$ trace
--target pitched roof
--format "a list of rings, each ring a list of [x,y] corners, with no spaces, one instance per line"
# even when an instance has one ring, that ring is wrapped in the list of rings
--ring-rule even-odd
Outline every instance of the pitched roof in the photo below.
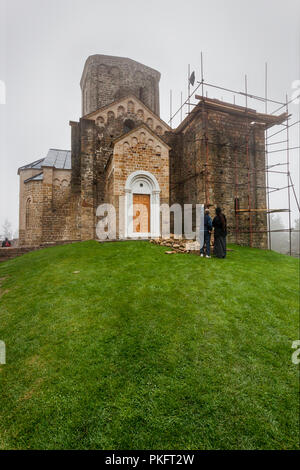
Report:
[[[41,169],[43,164],[44,158],[43,158],[23,166],[18,169],[18,173],[19,175],[21,170],[32,169]]]
[[[26,183],[32,181],[42,181],[43,179],[43,172],[40,173],[29,178],[24,181],[24,183]]]
[[[44,161],[42,166],[51,167],[53,167],[57,169],[62,169],[71,170],[72,166],[71,165],[71,151],[66,150],[54,149],[50,149]]]
[[[43,167],[53,167],[57,169],[61,169],[70,170],[72,169],[71,158],[71,151],[66,150],[54,149],[50,149],[48,152],[46,157],[23,166],[18,169],[18,174],[20,174],[20,171],[30,169],[41,169],[41,171]],[[32,180],[30,178],[25,181]]]

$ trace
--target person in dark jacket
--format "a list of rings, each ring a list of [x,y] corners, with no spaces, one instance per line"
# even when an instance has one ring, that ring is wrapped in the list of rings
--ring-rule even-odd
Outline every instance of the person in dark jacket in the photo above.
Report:
[[[204,242],[202,247],[200,251],[200,256],[203,257],[204,255],[204,249],[206,249],[206,257],[208,258],[212,257],[210,255],[210,243],[212,228],[212,218],[211,220],[209,209],[205,209],[204,222]]]
[[[226,218],[222,211],[220,207],[216,207],[216,215],[213,220],[212,224],[214,229],[214,255],[219,258],[226,258],[226,245],[227,227],[227,223]]]
[[[4,241],[2,243],[2,247],[11,247],[11,243],[8,239],[7,236]]]

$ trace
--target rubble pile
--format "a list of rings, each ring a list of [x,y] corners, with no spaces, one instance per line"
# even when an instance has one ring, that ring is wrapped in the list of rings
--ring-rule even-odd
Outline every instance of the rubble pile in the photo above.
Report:
[[[190,240],[182,238],[178,239],[171,235],[170,238],[156,238],[150,239],[150,243],[159,245],[164,246],[169,249],[166,252],[166,254],[181,253],[199,253],[200,249],[200,246],[198,242],[194,240]]]

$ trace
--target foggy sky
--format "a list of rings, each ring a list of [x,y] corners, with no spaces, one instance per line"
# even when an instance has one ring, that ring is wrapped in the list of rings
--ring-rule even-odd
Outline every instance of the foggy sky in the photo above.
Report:
[[[169,92],[173,89],[173,112],[180,105],[180,91],[187,97],[187,64],[196,72],[196,80],[200,80],[200,52],[204,53],[204,72],[206,81],[229,88],[243,91],[245,73],[248,77],[248,92],[264,96],[264,63],[268,61],[269,77],[268,95],[276,100],[284,102],[286,93],[292,96],[292,82],[300,78],[300,0],[213,0],[209,2],[201,0],[126,0],[0,0],[0,79],[6,83],[6,104],[0,104],[0,231],[5,218],[11,221],[16,230],[18,223],[18,167],[44,157],[49,148],[71,149],[69,120],[79,120],[81,112],[80,78],[86,58],[92,54],[106,54],[132,58],[161,72],[160,93],[161,118],[169,121]],[[291,151],[291,173],[299,195],[299,150]],[[287,207],[286,192],[275,192],[271,197],[271,207]],[[286,185],[286,177],[272,175],[269,184],[275,187]],[[209,90],[209,96],[233,102],[233,95]],[[299,145],[299,125],[291,129],[291,146]],[[291,123],[299,119],[299,105],[291,104],[290,111],[293,115]],[[250,101],[249,106],[264,112],[264,104]],[[269,163],[276,163],[286,156],[274,153]],[[245,104],[244,99],[236,97],[237,104]],[[283,132],[278,140],[285,140]]]

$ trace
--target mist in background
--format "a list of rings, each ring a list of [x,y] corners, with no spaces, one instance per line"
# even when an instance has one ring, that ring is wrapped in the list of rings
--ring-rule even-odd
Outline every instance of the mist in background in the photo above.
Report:
[[[300,74],[300,0],[253,0],[249,2],[242,0],[213,0],[209,3],[202,0],[125,1],[117,0],[0,0],[0,187],[0,235],[7,220],[11,223],[11,229],[14,234],[18,227],[18,167],[46,156],[49,148],[71,149],[69,120],[78,120],[81,115],[81,94],[79,84],[85,61],[90,54],[104,54],[128,57],[161,71],[160,94],[161,118],[169,122],[170,88],[173,96],[173,113],[180,105],[180,93],[187,98],[187,68],[189,63],[196,74],[196,81],[201,79],[200,68],[200,55],[203,50],[205,81],[228,88],[243,91],[245,73],[248,77],[248,93],[265,96],[265,62],[268,62],[268,97],[284,102],[287,94],[291,98],[299,86]],[[297,195],[299,195],[299,148],[290,151],[291,173]],[[270,196],[270,207],[275,208],[288,208],[287,191],[274,191]],[[276,188],[288,185],[286,175],[270,173],[269,186]],[[208,97],[233,102],[233,94],[208,88]],[[298,124],[290,128],[290,147],[298,147],[300,142],[300,128]],[[269,165],[285,161],[286,153],[276,152],[269,155]],[[299,102],[290,104],[291,123],[299,120]],[[264,112],[264,103],[248,100],[248,106]],[[299,217],[293,195],[291,195],[293,221]],[[276,223],[287,227],[287,214],[281,214]],[[236,104],[245,105],[245,99],[237,94]],[[173,128],[179,124],[180,112],[173,122]],[[273,112],[278,106],[271,105],[267,111]],[[284,131],[276,140],[285,140]],[[280,130],[275,126],[270,133]]]

